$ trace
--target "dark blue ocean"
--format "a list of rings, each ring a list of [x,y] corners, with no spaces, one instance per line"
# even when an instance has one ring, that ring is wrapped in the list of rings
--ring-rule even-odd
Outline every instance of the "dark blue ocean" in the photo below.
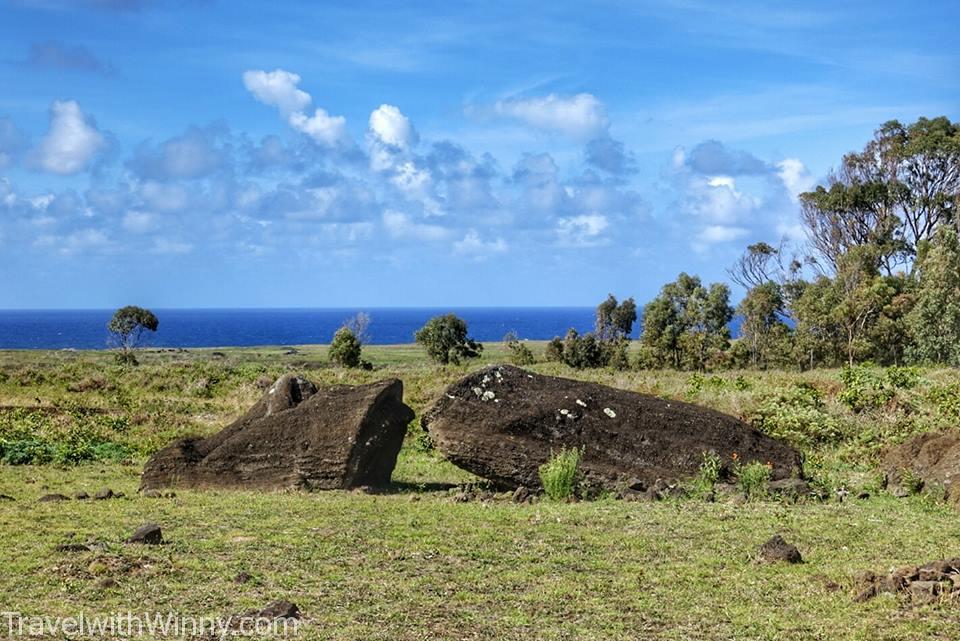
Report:
[[[583,332],[593,329],[594,307],[570,308],[458,308],[265,309],[153,309],[159,320],[159,331],[146,337],[148,347],[214,347],[329,343],[334,333],[346,319],[361,311],[367,313],[371,320],[368,331],[371,344],[411,343],[415,332],[432,316],[452,312],[467,320],[471,337],[481,341],[500,341],[508,331],[515,331],[520,338],[538,340],[561,336],[571,327]],[[107,347],[106,325],[114,310],[0,310],[0,349],[101,349]]]

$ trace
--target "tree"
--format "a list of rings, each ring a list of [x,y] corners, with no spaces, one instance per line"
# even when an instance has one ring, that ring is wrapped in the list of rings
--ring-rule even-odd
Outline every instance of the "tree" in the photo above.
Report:
[[[840,169],[830,177],[827,185],[801,195],[802,220],[807,229],[812,249],[833,273],[839,268],[839,258],[856,246],[871,245],[877,249],[874,258],[889,276],[898,264],[909,264],[912,271],[920,243],[931,240],[941,226],[952,224],[960,231],[960,125],[944,117],[930,119],[922,118],[906,126],[895,120],[882,124],[862,151],[844,155]]]
[[[343,326],[335,333],[329,349],[329,356],[331,361],[341,366],[351,368],[355,368],[361,366],[361,362],[362,347],[361,342],[353,331],[348,326]]]
[[[916,296],[916,304],[908,316],[908,322],[914,343],[910,351],[914,359],[922,362],[945,363],[960,366],[960,242],[956,231],[943,227],[932,242],[922,247],[918,261],[919,271],[919,280]]]
[[[620,303],[613,295],[609,294],[607,299],[596,308],[595,332],[596,336],[600,341],[608,341],[628,338],[632,331],[633,325],[637,318],[637,307],[633,298],[629,298]]]
[[[678,369],[685,367],[705,369],[712,352],[725,350],[729,345],[729,323],[733,315],[733,310],[729,303],[729,289],[725,284],[715,283],[705,288],[698,277],[681,273],[676,281],[663,286],[659,295],[644,307],[642,342],[649,359],[662,365],[668,363]]]
[[[357,340],[363,345],[369,343],[370,339],[369,330],[371,319],[367,313],[363,312],[359,312],[343,322],[343,327],[349,329]]]
[[[159,324],[157,317],[149,310],[135,306],[126,306],[117,310],[107,325],[107,328],[111,335],[111,340],[119,349],[118,360],[124,363],[136,365],[137,361],[134,351],[141,343],[144,331],[156,332]]]
[[[536,360],[533,353],[525,343],[521,342],[516,332],[510,331],[505,335],[503,340],[510,354],[511,362],[515,365],[522,366],[534,364]]]
[[[461,359],[478,357],[484,347],[479,343],[468,337],[468,330],[466,322],[453,314],[446,315],[434,317],[415,333],[415,340],[425,348],[430,358],[439,363],[444,364],[452,363],[459,364]]]
[[[784,303],[781,286],[771,280],[752,287],[737,308],[737,312],[743,319],[741,326],[741,340],[747,345],[751,365],[755,367],[766,367],[770,362],[775,344],[783,339],[789,331],[780,318],[784,309]]]

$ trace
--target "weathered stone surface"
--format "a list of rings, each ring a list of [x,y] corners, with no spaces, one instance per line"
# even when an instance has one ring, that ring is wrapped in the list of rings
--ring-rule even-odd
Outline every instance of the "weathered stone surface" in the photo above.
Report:
[[[905,471],[909,471],[927,487],[938,485],[943,487],[949,500],[954,503],[960,502],[960,432],[951,432],[943,433],[929,432],[917,435],[887,452],[883,464],[891,491],[896,495],[905,495],[910,494],[902,484]]]
[[[287,375],[280,378],[246,414],[213,437],[179,440],[155,454],[146,464],[141,481],[141,491],[169,486],[198,488],[207,487],[333,489],[388,484],[413,411],[402,402],[402,383],[395,379],[359,386],[333,386],[318,388],[303,378]]]
[[[137,528],[131,536],[125,541],[128,543],[138,543],[154,545],[158,545],[163,542],[161,526],[154,523],[145,523]]]
[[[541,488],[538,469],[556,451],[565,447],[583,448],[580,470],[587,485],[619,490],[629,485],[652,486],[657,480],[674,481],[696,475],[704,452],[713,451],[729,464],[735,452],[741,462],[759,461],[771,464],[773,480],[792,477],[803,465],[799,453],[784,442],[766,436],[730,415],[693,405],[644,395],[592,383],[539,375],[509,365],[487,367],[454,383],[421,420],[439,450],[456,465],[505,487]]]
[[[38,501],[43,503],[48,502],[70,501],[70,498],[62,494],[58,493],[52,494],[47,494],[39,498]]]
[[[788,543],[779,535],[775,535],[761,546],[759,550],[761,559],[767,562],[777,562],[798,563],[802,563],[802,556],[798,549],[793,545]]]
[[[854,601],[859,602],[868,600],[882,593],[889,593],[907,595],[913,603],[921,604],[933,602],[948,594],[955,599],[960,591],[960,558],[949,558],[930,562],[920,566],[913,565],[900,567],[884,577],[872,571],[859,572],[854,578],[853,583],[855,593]]]

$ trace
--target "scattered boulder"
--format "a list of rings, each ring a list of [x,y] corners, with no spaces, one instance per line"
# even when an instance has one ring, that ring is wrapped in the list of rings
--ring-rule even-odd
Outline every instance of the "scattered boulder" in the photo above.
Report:
[[[954,503],[960,502],[960,445],[960,432],[927,432],[915,436],[888,451],[881,466],[887,475],[889,487],[895,496],[905,496],[918,487],[909,488],[904,486],[905,476],[909,474],[912,483],[919,483],[921,487],[938,486],[943,488],[948,499]]]
[[[74,553],[91,551],[91,549],[88,545],[77,543],[64,543],[56,546],[56,551],[61,552]]]
[[[276,381],[263,396],[246,414],[213,437],[180,439],[156,453],[145,466],[141,481],[141,491],[173,486],[190,488],[217,487],[256,488],[337,489],[388,484],[409,423],[415,414],[402,400],[402,381],[392,379],[361,386],[332,386],[320,388],[299,376],[285,375]]]
[[[522,485],[518,486],[511,496],[511,500],[516,503],[524,503],[528,502],[531,498],[531,493],[529,489]]]
[[[579,471],[587,486],[619,491],[628,483],[639,481],[651,486],[658,478],[671,482],[696,475],[704,452],[714,452],[729,464],[735,452],[741,462],[759,461],[772,464],[772,480],[788,479],[802,468],[801,454],[784,442],[764,435],[736,418],[706,408],[581,381],[539,375],[510,365],[489,366],[454,383],[421,420],[439,451],[458,466],[506,488],[542,488],[537,469],[562,447],[583,448]]]
[[[257,617],[271,620],[282,619],[299,619],[301,615],[300,611],[297,605],[291,602],[283,600],[278,600],[269,604],[255,614]]]
[[[113,498],[115,498],[115,494],[111,488],[101,488],[94,496],[94,500],[107,500]]]
[[[145,523],[137,528],[131,536],[125,541],[128,543],[136,543],[154,545],[163,544],[162,531],[160,526],[154,523]]]
[[[759,549],[760,558],[766,562],[772,563],[775,562],[802,563],[802,557],[798,549],[793,545],[786,542],[780,534],[774,536],[762,545]]]
[[[55,493],[44,495],[38,499],[38,502],[44,503],[47,502],[51,502],[68,501],[71,499],[63,494]]]
[[[854,579],[854,602],[864,602],[880,594],[889,593],[907,596],[912,602],[920,604],[935,602],[943,595],[960,596],[960,558],[934,561],[921,566],[903,566],[886,575],[881,575],[869,570],[859,573]]]
[[[79,491],[74,495],[74,499],[77,500],[89,500],[90,498],[89,494],[87,492],[83,491]]]

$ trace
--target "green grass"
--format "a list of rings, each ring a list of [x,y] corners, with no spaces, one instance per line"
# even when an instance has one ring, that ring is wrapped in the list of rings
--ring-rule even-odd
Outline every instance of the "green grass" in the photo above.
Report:
[[[406,399],[419,416],[449,384],[479,364],[439,367],[426,363],[417,346],[370,347],[363,354],[378,367],[371,373],[329,367],[324,346],[305,346],[288,355],[285,348],[201,350],[141,354],[141,367],[122,370],[103,352],[0,352],[0,407],[0,420],[54,443],[68,434],[94,434],[133,451],[129,462],[0,466],[0,492],[18,500],[0,502],[0,609],[40,615],[106,614],[133,609],[210,616],[232,615],[283,597],[298,604],[308,619],[303,639],[953,639],[959,618],[953,605],[915,606],[886,594],[861,605],[853,603],[852,576],[863,569],[882,570],[960,554],[960,520],[953,508],[920,495],[898,500],[876,491],[870,500],[784,505],[767,499],[740,505],[689,500],[639,504],[609,500],[517,505],[505,499],[457,504],[442,486],[479,481],[423,447],[415,420],[394,472],[395,490],[390,494],[209,491],[178,491],[175,499],[147,499],[135,494],[144,455],[178,435],[214,432],[242,412],[261,394],[256,380],[295,370],[320,383],[357,383],[395,375],[405,381]],[[879,451],[915,432],[955,425],[954,401],[941,391],[957,383],[955,370],[925,370],[911,389],[896,389],[881,407],[853,411],[838,372],[734,372],[702,376],[671,372],[597,370],[577,372],[553,363],[537,363],[532,369],[703,404],[785,431],[807,454],[807,469],[826,487],[875,488]],[[757,547],[776,532],[798,546],[807,562],[794,566],[768,566],[755,561]],[[162,524],[168,545],[138,548],[120,542],[147,519]],[[107,485],[127,498],[105,501],[36,503],[46,493],[94,492]],[[58,553],[58,543],[102,540],[104,551]],[[46,407],[41,417],[11,420],[12,407],[37,407]],[[504,346],[488,344],[481,363],[507,359]],[[232,578],[244,571],[256,580],[239,586]],[[116,587],[97,587],[105,576],[117,580]]]

